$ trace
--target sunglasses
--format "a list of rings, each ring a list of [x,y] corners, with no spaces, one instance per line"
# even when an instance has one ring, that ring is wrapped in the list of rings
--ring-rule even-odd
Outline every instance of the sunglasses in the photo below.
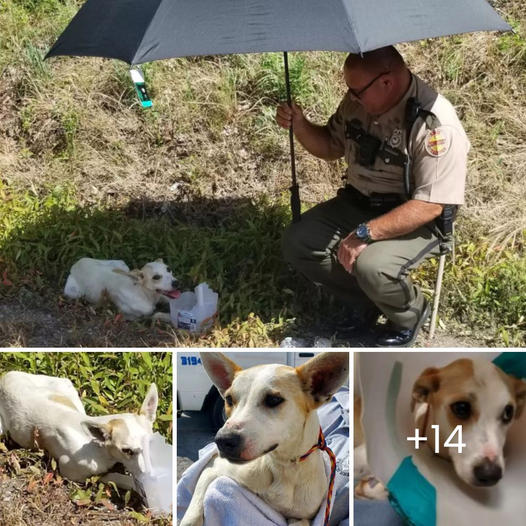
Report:
[[[389,72],[391,71],[387,71],[381,73],[372,79],[367,85],[362,88],[358,90],[349,87],[349,91],[355,98],[360,99],[363,94],[380,78],[384,75],[391,73]]]

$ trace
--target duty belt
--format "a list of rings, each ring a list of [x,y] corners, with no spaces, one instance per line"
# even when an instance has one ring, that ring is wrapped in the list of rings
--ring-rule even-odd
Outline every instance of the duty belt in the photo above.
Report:
[[[348,184],[337,193],[341,194],[349,198],[360,207],[376,210],[390,210],[402,204],[405,200],[402,195],[391,193],[373,193],[368,196],[362,193],[353,186]]]

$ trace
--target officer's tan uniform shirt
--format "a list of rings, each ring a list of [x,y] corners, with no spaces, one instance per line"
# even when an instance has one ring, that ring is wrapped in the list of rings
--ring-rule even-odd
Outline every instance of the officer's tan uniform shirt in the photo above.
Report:
[[[417,119],[409,140],[409,150],[412,161],[411,186],[411,194],[413,199],[442,204],[463,204],[467,165],[467,156],[470,146],[468,139],[452,105],[415,75],[413,75],[410,87],[404,97],[394,108],[379,116],[375,117],[368,115],[360,104],[348,93],[343,99],[335,114],[328,120],[327,127],[335,147],[343,151],[348,165],[346,181],[366,196],[375,193],[393,193],[405,195],[404,185],[403,168],[387,164],[377,156],[373,165],[368,167],[361,166],[356,160],[356,150],[359,146],[351,139],[345,137],[345,123],[353,119],[360,120],[363,130],[407,154],[406,133],[404,126],[406,102],[411,97],[415,97],[422,105],[423,109],[433,112],[440,122],[440,127],[428,128],[422,118]]]

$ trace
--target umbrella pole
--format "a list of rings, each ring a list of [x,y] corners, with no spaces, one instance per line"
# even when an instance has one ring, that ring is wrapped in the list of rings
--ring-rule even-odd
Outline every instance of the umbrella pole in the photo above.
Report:
[[[290,154],[291,162],[291,166],[292,184],[290,188],[291,195],[290,198],[293,223],[299,222],[301,218],[301,207],[299,191],[299,185],[297,184],[295,160],[294,138],[292,122],[289,131]],[[288,54],[285,50],[284,55],[285,81],[287,94],[287,101],[290,107],[292,103],[289,74],[288,59]]]

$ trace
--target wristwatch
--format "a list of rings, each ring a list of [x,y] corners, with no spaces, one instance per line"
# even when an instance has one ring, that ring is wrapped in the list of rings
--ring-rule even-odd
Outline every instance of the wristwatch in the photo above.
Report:
[[[373,241],[370,234],[370,230],[368,224],[366,223],[362,223],[357,226],[357,227],[354,232],[356,238],[368,244],[372,242]]]

